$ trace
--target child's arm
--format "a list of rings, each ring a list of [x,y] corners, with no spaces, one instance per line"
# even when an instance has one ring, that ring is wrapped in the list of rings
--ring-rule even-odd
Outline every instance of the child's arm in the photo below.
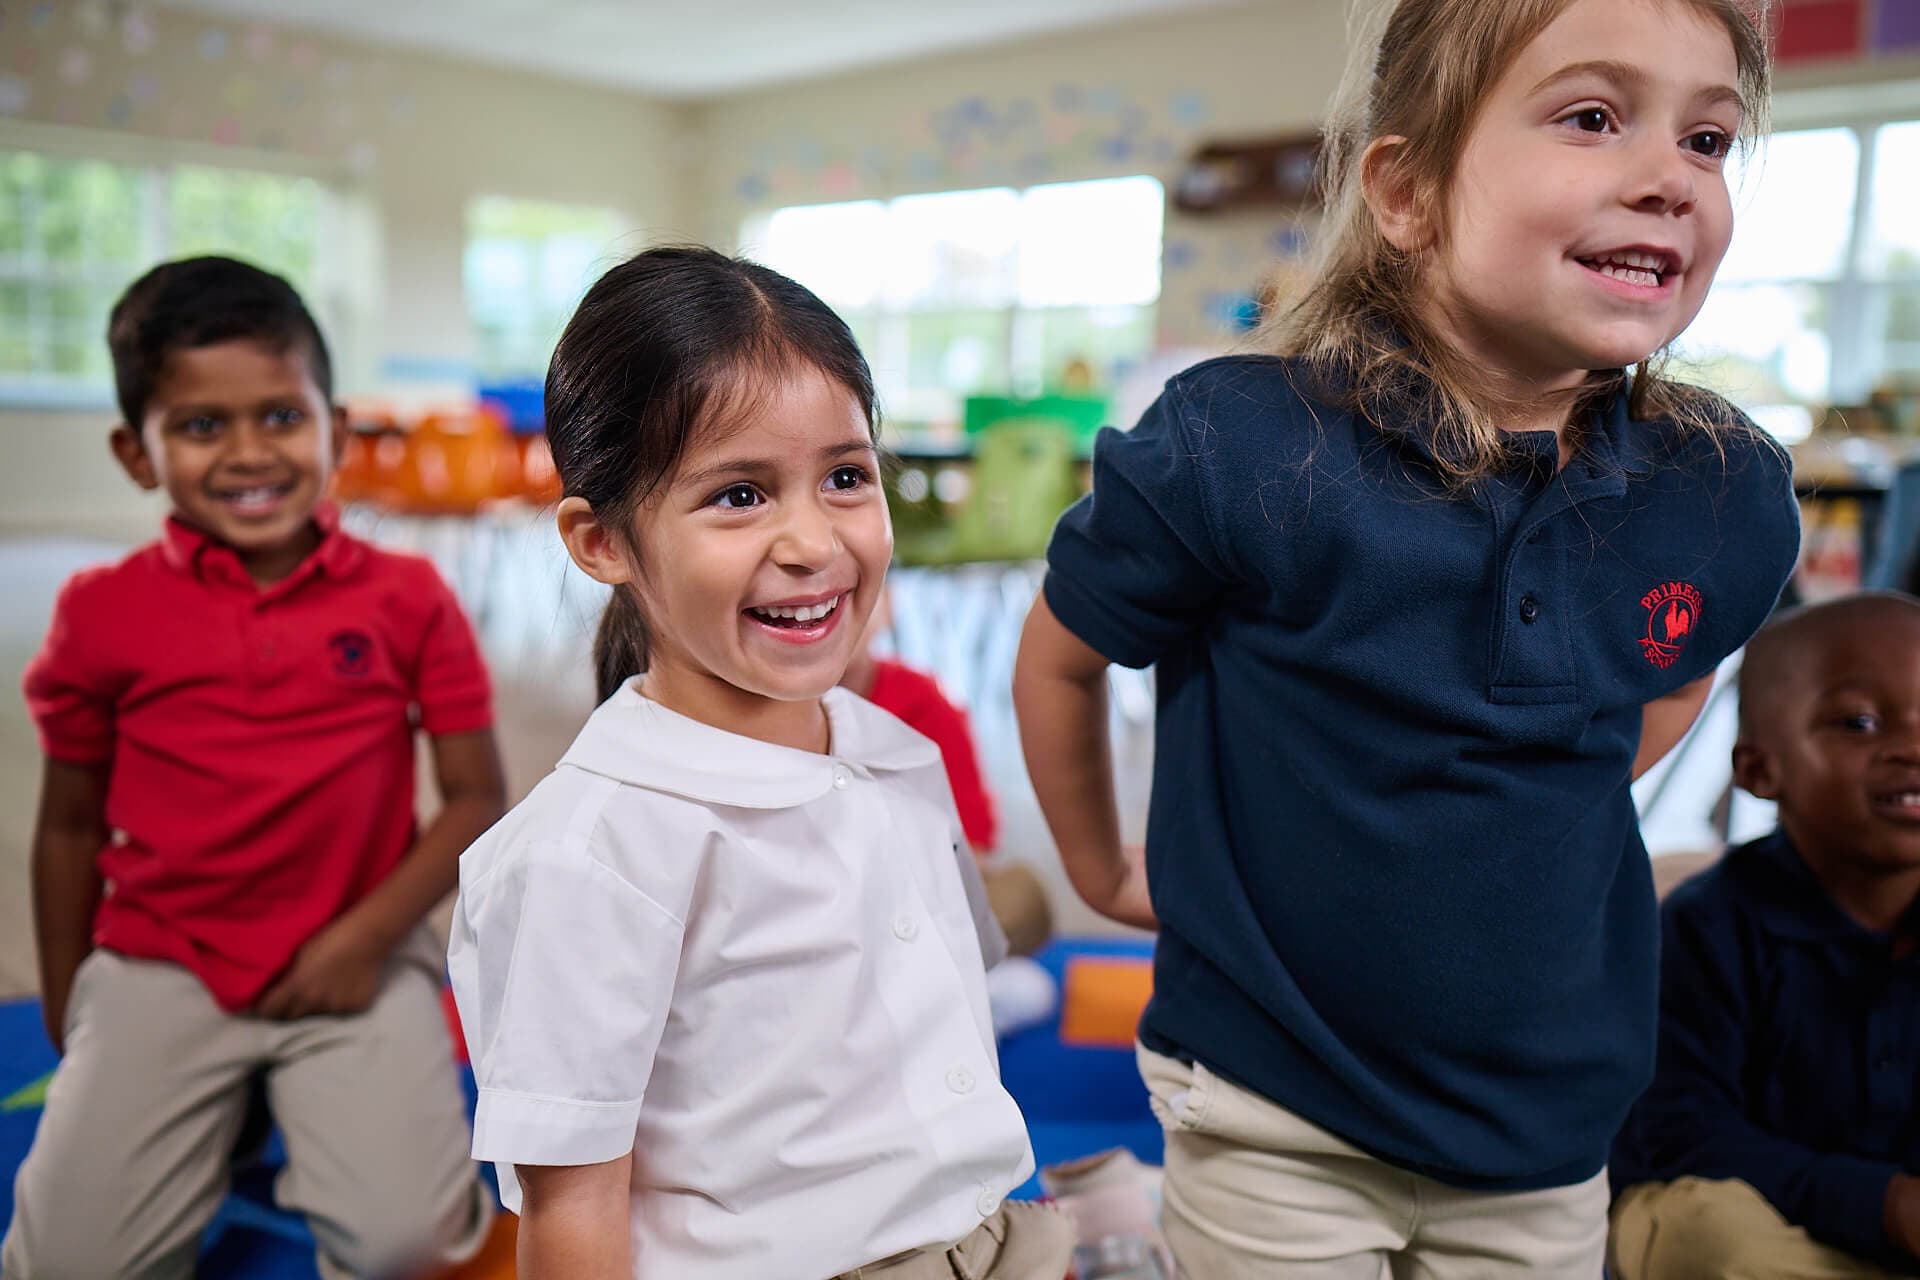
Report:
[[[31,852],[32,897],[44,1025],[56,1051],[64,1052],[65,1018],[74,976],[92,947],[93,922],[103,889],[97,859],[110,834],[105,814],[109,767],[107,763],[77,764],[48,758],[44,762],[42,788]]]
[[[1636,780],[1661,759],[1685,736],[1698,717],[1713,686],[1714,674],[1710,673],[1659,699],[1645,705],[1640,741],[1630,776]]]
[[[607,1162],[581,1166],[514,1166],[523,1193],[516,1255],[521,1280],[632,1280],[630,1188],[632,1153]]]
[[[442,808],[397,867],[377,888],[306,942],[288,969],[260,998],[253,1012],[265,1018],[290,1019],[320,1014],[351,1014],[366,1009],[377,993],[382,969],[395,947],[457,884],[459,855],[504,812],[505,789],[502,770],[491,729],[434,736],[430,739]]]
[[[1044,595],[1037,597],[1024,627],[1014,670],[1013,695],[1023,749],[1035,792],[1073,887],[1094,910],[1115,920],[1149,929],[1158,927],[1149,898],[1141,848],[1122,845],[1108,737],[1107,660],[1057,621]]]
[[[1887,1235],[1893,1246],[1915,1259],[1920,1259],[1920,1175],[1903,1173],[1895,1176],[1889,1184],[1885,1205],[1885,1219]]]

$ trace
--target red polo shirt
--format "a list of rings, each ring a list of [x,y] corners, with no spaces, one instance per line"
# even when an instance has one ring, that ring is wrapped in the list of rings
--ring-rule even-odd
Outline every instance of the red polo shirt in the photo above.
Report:
[[[440,736],[486,728],[491,720],[489,684],[470,627],[430,562],[373,547],[339,530],[333,508],[321,507],[322,543],[288,578],[263,590],[254,585],[233,550],[170,518],[161,539],[114,565],[83,571],[59,595],[46,645],[25,673],[26,696],[48,757],[70,763],[112,763],[106,817],[114,835],[99,857],[108,888],[95,921],[94,942],[126,955],[175,962],[195,972],[226,1010],[247,1008],[309,938],[390,874],[414,840],[414,727]]]

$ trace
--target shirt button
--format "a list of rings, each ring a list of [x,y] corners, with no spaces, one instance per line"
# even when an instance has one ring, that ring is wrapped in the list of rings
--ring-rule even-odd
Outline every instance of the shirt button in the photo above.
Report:
[[[1536,528],[1527,535],[1526,542],[1529,544],[1535,544],[1539,542],[1544,534],[1542,528]]]
[[[851,782],[851,773],[843,766],[836,766],[833,776],[833,785],[835,789],[844,790],[848,788]]]
[[[918,922],[910,915],[903,913],[896,917],[893,924],[893,931],[896,937],[903,941],[911,941],[916,938],[919,930]]]
[[[1519,616],[1523,624],[1531,625],[1535,622],[1539,614],[1539,604],[1536,598],[1530,594],[1523,596],[1519,604]]]
[[[992,1216],[1000,1206],[1000,1198],[990,1190],[983,1190],[976,1199],[976,1207],[979,1213],[983,1218]]]
[[[972,1092],[975,1086],[975,1077],[969,1069],[962,1066],[953,1068],[947,1073],[946,1082],[949,1089],[956,1094],[964,1095]]]

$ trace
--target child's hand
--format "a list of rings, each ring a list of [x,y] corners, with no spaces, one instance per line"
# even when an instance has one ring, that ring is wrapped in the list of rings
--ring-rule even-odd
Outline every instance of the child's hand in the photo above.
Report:
[[[388,951],[343,917],[315,934],[297,953],[289,968],[263,994],[252,1009],[255,1016],[273,1020],[291,1020],[310,1016],[358,1014],[370,1006],[378,991]]]
[[[1890,1184],[1885,1201],[1885,1224],[1888,1237],[1895,1246],[1913,1257],[1920,1258],[1920,1176],[1909,1174],[1895,1175]]]

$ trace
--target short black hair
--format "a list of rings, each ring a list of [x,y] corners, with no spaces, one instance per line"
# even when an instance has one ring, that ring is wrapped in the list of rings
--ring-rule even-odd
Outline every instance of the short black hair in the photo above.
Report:
[[[1920,600],[1906,593],[1890,591],[1862,591],[1821,603],[1783,610],[1765,625],[1747,644],[1738,678],[1739,734],[1744,740],[1760,730],[1761,711],[1806,659],[1809,648],[1837,628],[1870,628],[1890,612],[1920,614]]]
[[[304,346],[312,378],[325,399],[332,403],[332,374],[329,352],[317,324],[296,290],[284,278],[240,260],[204,255],[160,264],[135,281],[116,302],[109,319],[107,338],[113,362],[117,399],[125,422],[137,430],[168,359],[175,351],[247,339],[281,352]]]

